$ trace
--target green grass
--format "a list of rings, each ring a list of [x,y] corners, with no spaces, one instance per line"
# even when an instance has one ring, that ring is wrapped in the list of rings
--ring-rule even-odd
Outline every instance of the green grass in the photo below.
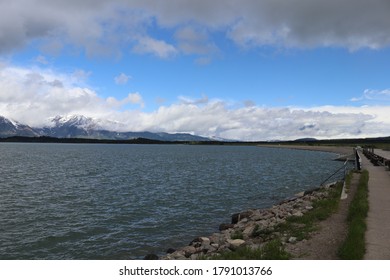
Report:
[[[210,258],[212,260],[286,260],[290,258],[290,254],[285,251],[281,241],[279,239],[275,239],[265,244],[262,248],[256,249],[252,249],[248,247],[241,247],[234,251],[227,251],[217,256]]]
[[[243,232],[239,230],[234,231],[231,235],[231,239],[244,239]]]
[[[292,216],[287,218],[285,223],[281,224],[277,227],[276,231],[283,233],[287,233],[288,235],[296,237],[298,241],[299,240],[307,239],[310,237],[310,233],[318,229],[317,223],[330,217],[338,208],[343,183],[338,183],[336,187],[329,190],[328,193],[328,197],[323,199],[319,200],[313,202],[313,209],[309,211],[300,217]]]
[[[345,178],[346,190],[347,194],[349,191],[351,186],[351,182],[353,177],[354,172],[352,171],[351,171],[347,173]]]
[[[366,219],[368,212],[369,207],[368,200],[368,186],[369,174],[367,170],[364,170],[361,175],[356,193],[350,205],[348,215],[348,233],[346,239],[342,245],[339,250],[339,255],[340,259],[354,260],[359,259],[363,259],[365,252],[365,234],[367,226],[366,225]]]

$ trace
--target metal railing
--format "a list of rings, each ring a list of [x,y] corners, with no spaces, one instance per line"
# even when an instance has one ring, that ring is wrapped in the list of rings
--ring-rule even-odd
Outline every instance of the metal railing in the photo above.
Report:
[[[354,148],[355,154],[355,164],[356,170],[360,171],[361,169],[361,164],[362,162],[361,157],[359,151],[359,149],[358,148]]]
[[[324,180],[322,182],[320,185],[321,187],[324,186],[325,183],[332,178],[342,172],[343,172],[343,179],[344,181],[347,173],[348,168],[347,164],[349,160],[348,159],[344,162],[343,166],[338,169],[332,174]]]

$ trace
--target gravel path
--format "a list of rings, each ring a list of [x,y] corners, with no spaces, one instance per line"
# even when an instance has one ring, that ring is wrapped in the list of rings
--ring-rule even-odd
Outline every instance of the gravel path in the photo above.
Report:
[[[347,234],[347,218],[349,205],[356,191],[360,175],[355,173],[352,180],[350,189],[348,191],[348,198],[340,201],[339,207],[337,212],[327,219],[319,223],[319,230],[312,233],[311,238],[307,240],[303,240],[295,244],[286,244],[286,250],[293,255],[293,259],[310,260],[333,260],[338,259],[337,253],[339,248],[345,239]]]

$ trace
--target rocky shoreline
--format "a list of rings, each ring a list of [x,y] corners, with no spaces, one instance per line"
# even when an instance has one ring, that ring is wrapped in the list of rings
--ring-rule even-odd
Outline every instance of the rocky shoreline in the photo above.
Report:
[[[252,209],[232,215],[230,224],[221,224],[219,228],[220,232],[215,233],[207,237],[199,237],[190,242],[189,245],[178,249],[168,249],[167,254],[161,257],[153,255],[149,255],[144,258],[149,259],[176,260],[193,260],[212,257],[227,251],[233,251],[245,246],[255,250],[261,248],[266,244],[273,239],[278,238],[284,243],[293,243],[297,242],[297,237],[279,233],[276,229],[279,224],[285,223],[287,218],[291,216],[301,217],[307,212],[313,209],[313,202],[328,197],[328,192],[331,188],[335,187],[336,183],[332,183],[327,185],[313,190],[301,192],[297,195],[267,209]]]

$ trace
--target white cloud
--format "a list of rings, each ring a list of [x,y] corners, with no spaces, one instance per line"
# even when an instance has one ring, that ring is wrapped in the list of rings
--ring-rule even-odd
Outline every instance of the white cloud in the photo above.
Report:
[[[142,106],[140,107],[144,107],[144,102],[141,95],[138,93],[132,93],[128,94],[128,95],[126,99],[126,101],[132,104],[138,104]]]
[[[371,89],[366,89],[365,91],[364,89],[363,95],[359,97],[355,97],[350,100],[351,101],[355,102],[360,101],[390,101],[390,89],[377,90]]]
[[[141,94],[137,92],[128,94],[125,98],[120,100],[114,97],[103,98],[95,91],[88,86],[83,78],[87,72],[80,70],[77,80],[73,73],[57,73],[50,69],[32,68],[18,68],[5,65],[0,68],[0,114],[30,125],[39,126],[47,123],[49,118],[59,115],[68,115],[79,114],[90,117],[108,120],[118,125],[114,128],[123,131],[188,132],[201,135],[243,140],[256,140],[293,139],[305,137],[326,138],[390,136],[390,106],[364,106],[356,107],[326,106],[307,108],[268,108],[257,106],[252,102],[233,106],[224,100],[211,100],[205,95],[197,99],[185,97],[178,97],[177,103],[163,106],[151,112],[142,111],[145,105]]]
[[[111,107],[115,109],[120,109],[124,106],[128,104],[138,105],[142,108],[144,108],[145,105],[142,97],[139,93],[135,92],[137,93],[129,93],[127,97],[121,100],[119,100],[114,97],[108,97],[106,100],[107,104]]]
[[[154,38],[148,37],[143,37],[139,39],[138,40],[137,44],[132,48],[133,52],[141,54],[152,54],[158,57],[166,59],[177,54],[177,50],[174,46],[169,44],[162,40],[152,39]]]
[[[119,85],[123,85],[127,84],[127,83],[131,78],[132,77],[123,73],[120,74],[120,75],[114,78],[115,83]]]
[[[86,86],[84,79],[87,72],[79,70],[74,73],[64,74],[38,68],[27,68],[5,67],[0,70],[0,115],[8,116],[25,123],[32,125],[41,125],[45,124],[48,118],[58,115],[75,114],[84,114],[90,116],[100,116],[108,111],[109,107],[102,98],[99,97],[95,91]]]
[[[179,96],[178,99],[179,99],[181,103],[189,105],[193,104],[194,105],[201,104],[205,104],[209,103],[209,99],[208,96],[204,95],[202,95],[202,97],[198,99],[195,99],[183,96]]]
[[[83,84],[83,85],[87,82],[88,78],[92,75],[92,72],[90,71],[86,71],[81,69],[77,69],[72,73],[71,74],[69,77],[72,84]]]

